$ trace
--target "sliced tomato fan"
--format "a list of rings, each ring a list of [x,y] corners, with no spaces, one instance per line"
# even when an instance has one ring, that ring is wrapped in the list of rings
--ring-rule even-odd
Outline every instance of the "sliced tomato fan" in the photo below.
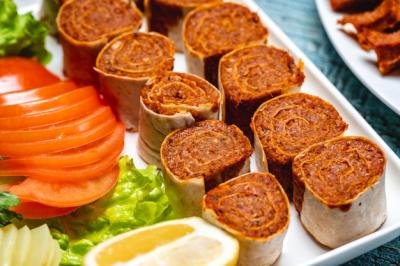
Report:
[[[26,218],[34,219],[54,217],[68,214],[80,206],[90,203],[104,196],[117,184],[119,173],[118,160],[124,145],[124,126],[117,121],[110,108],[101,101],[95,88],[90,86],[80,88],[70,81],[60,81],[48,73],[42,84],[36,76],[31,73],[27,75],[24,67],[25,78],[20,78],[20,83],[14,84],[8,82],[9,78],[0,75],[0,157],[0,178],[16,176],[22,176],[27,177],[22,182],[3,184],[0,189],[5,190],[16,195],[21,199],[21,203],[12,209]],[[33,64],[34,71],[45,73],[43,69]],[[0,65],[8,63],[0,60]],[[22,63],[29,67],[31,63]],[[30,85],[29,78],[34,86]]]

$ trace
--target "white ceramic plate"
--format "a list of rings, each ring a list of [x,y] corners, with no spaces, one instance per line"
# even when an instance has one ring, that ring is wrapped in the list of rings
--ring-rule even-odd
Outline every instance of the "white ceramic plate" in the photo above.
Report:
[[[384,151],[388,160],[386,172],[386,186],[388,205],[388,217],[384,225],[376,232],[367,236],[336,249],[330,250],[317,244],[301,225],[294,207],[291,208],[291,221],[287,236],[285,240],[282,255],[275,265],[336,265],[342,263],[383,244],[393,239],[400,234],[400,212],[398,206],[400,202],[400,161],[393,152],[352,106],[314,65],[288,38],[268,16],[251,0],[243,0],[250,8],[258,13],[270,32],[269,43],[286,49],[297,58],[301,58],[305,64],[306,79],[302,87],[302,91],[319,96],[333,104],[350,126],[347,135],[363,135],[377,142]],[[53,60],[48,66],[52,72],[62,75],[62,50],[54,39],[49,38],[46,43],[53,54]],[[124,153],[133,157],[136,165],[141,168],[146,165],[138,156],[136,152],[137,133],[127,133]],[[37,12],[41,0],[33,0],[29,1],[19,0],[20,11],[32,10]],[[186,71],[183,54],[176,54],[175,71]],[[255,169],[253,161],[251,169]]]
[[[330,40],[338,53],[346,64],[364,85],[376,96],[391,109],[400,115],[400,70],[393,72],[388,75],[382,76],[379,71],[376,64],[377,60],[374,51],[367,52],[362,49],[354,39],[339,29],[336,22],[345,14],[339,13],[333,11],[328,0],[315,0],[318,12],[324,28]]]

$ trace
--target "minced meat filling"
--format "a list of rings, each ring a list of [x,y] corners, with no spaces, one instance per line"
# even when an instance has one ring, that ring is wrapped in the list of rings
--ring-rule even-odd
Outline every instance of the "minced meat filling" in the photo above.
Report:
[[[305,183],[303,184],[325,203],[330,206],[338,206],[349,203],[362,192],[379,180],[383,172],[385,164],[385,158],[381,149],[375,144],[363,137],[341,137],[313,146],[295,158],[293,165],[293,173],[298,182]]]
[[[198,114],[200,108],[208,108],[214,111],[218,111],[221,98],[220,92],[209,83],[202,79],[192,75],[181,73],[168,72],[164,75],[157,76],[141,90],[141,96],[144,104],[150,109],[159,114],[172,115],[181,112],[190,112],[195,118]]]
[[[165,140],[161,149],[161,158],[165,166],[177,177],[181,179],[202,178],[206,180],[220,174],[225,170],[235,166],[236,164],[245,160],[250,157],[252,150],[250,142],[236,126],[227,126],[224,122],[216,120],[207,120],[196,123],[192,127],[178,131],[171,135]]]
[[[175,50],[172,41],[162,35],[153,33],[129,33],[115,39],[100,53],[96,63],[96,67],[105,73],[136,78],[148,78],[172,70],[174,61],[174,54]]]
[[[233,3],[223,3],[221,4],[206,6],[195,11],[187,17],[186,24],[184,31],[184,36],[186,44],[194,51],[207,57],[225,53],[241,45],[249,44],[253,42],[266,40],[268,31],[263,25],[260,19],[256,13],[252,12],[245,6]]]
[[[204,200],[205,208],[212,209],[215,213],[219,222],[238,232],[242,237],[257,238],[265,238],[278,233],[286,228],[289,221],[289,205],[284,193],[275,179],[271,174],[265,173],[251,173],[236,178],[220,185],[208,192]]]
[[[260,108],[253,117],[254,129],[263,147],[268,159],[281,164],[288,163],[297,154],[312,144],[321,142],[340,135],[347,129],[347,125],[342,119],[333,106],[318,97],[303,93],[292,93],[275,98],[269,101]]]
[[[128,30],[128,28],[137,29],[141,23],[142,20],[140,11],[133,5],[128,3],[128,1],[118,0],[76,0],[65,3],[60,14],[59,27],[68,35],[72,38],[78,41],[91,42],[96,41],[104,37],[108,38],[108,37],[125,28]]]

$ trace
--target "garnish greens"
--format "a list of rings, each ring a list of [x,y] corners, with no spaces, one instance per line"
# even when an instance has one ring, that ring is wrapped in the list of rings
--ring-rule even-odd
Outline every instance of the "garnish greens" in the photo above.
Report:
[[[28,57],[35,57],[42,63],[47,63],[51,60],[51,55],[45,48],[45,38],[47,35],[48,31],[46,27],[43,23],[36,20],[31,13],[29,13],[18,15],[16,6],[12,0],[0,0],[0,57],[5,56],[16,56],[16,55]]]
[[[156,167],[151,165],[144,169],[137,169],[130,158],[124,155],[119,162],[120,172],[119,181],[114,190],[101,199],[91,204],[82,207],[73,213],[64,217],[44,221],[50,225],[53,238],[57,239],[63,251],[63,257],[60,265],[68,266],[77,265],[81,265],[83,255],[87,253],[92,247],[101,242],[116,235],[141,227],[162,221],[172,219],[176,217],[171,205],[170,201],[165,191],[165,185],[163,175]]]
[[[0,192],[0,227],[4,226],[8,224],[9,224],[12,219],[21,219],[20,215],[19,215],[14,212],[9,210],[9,208],[15,206],[19,204],[19,200],[18,197],[12,194],[5,192]]]

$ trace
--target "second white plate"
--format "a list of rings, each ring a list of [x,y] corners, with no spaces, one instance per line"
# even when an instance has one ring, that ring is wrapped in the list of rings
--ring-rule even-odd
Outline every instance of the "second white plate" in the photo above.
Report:
[[[330,40],[338,53],[346,64],[364,85],[376,96],[391,109],[400,115],[400,70],[396,71],[386,76],[382,76],[379,71],[376,64],[377,60],[374,51],[367,52],[362,49],[355,40],[338,28],[337,21],[345,14],[341,13],[337,13],[332,10],[328,0],[315,0],[318,12],[324,28]]]

